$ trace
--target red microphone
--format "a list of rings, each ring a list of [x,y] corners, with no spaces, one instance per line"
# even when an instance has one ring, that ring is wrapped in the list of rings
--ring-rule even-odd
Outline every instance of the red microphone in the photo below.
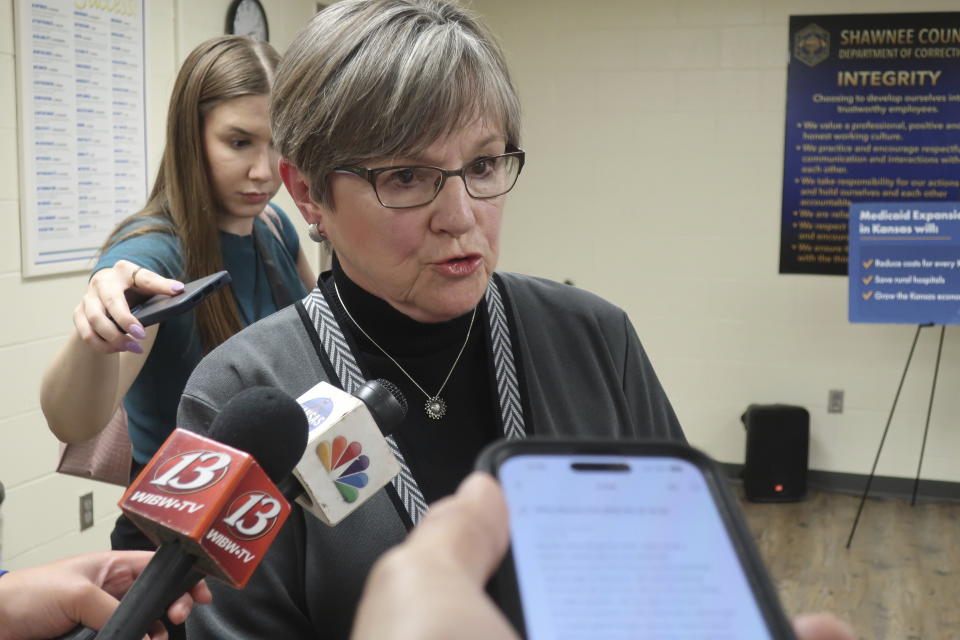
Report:
[[[176,540],[198,555],[195,569],[239,588],[245,585],[290,513],[290,505],[251,455],[210,438],[178,428],[172,433],[118,502],[121,509],[158,547]]]
[[[213,421],[206,436],[176,428],[125,493],[119,504],[124,513],[158,545],[156,554],[122,600],[116,611],[96,636],[97,640],[141,640],[151,623],[161,617],[167,607],[201,577],[198,571],[241,589],[246,584],[290,513],[290,505],[275,484],[287,476],[304,453],[307,434],[307,419],[298,403],[283,392],[265,387],[255,387],[242,392],[229,401]],[[246,451],[257,452],[256,460]]]

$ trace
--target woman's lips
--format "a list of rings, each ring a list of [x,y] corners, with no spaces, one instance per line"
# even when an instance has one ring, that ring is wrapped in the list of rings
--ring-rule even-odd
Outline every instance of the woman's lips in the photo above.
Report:
[[[469,275],[479,269],[482,263],[482,256],[475,254],[452,258],[442,262],[435,263],[436,268],[446,275],[457,277],[461,277]]]
[[[241,193],[241,197],[243,198],[245,202],[252,204],[258,204],[266,201],[268,197],[266,193],[255,192],[257,193]]]

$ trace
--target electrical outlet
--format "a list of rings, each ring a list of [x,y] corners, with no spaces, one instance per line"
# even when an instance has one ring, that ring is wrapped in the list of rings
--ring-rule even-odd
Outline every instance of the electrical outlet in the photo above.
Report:
[[[80,495],[79,502],[80,530],[81,532],[92,527],[94,523],[93,494],[92,492]]]
[[[828,408],[827,406],[828,413],[843,413],[844,395],[844,390],[830,390],[828,393]]]

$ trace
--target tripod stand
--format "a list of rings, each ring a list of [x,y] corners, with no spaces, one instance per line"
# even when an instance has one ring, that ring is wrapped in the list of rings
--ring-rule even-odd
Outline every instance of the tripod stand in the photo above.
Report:
[[[867,497],[873,480],[881,453],[914,352],[922,328],[934,326],[933,324],[921,324],[917,327],[909,353],[877,451],[875,459],[870,473],[845,547],[850,548]],[[916,498],[927,437],[940,363],[945,332],[945,325],[941,325],[941,329],[932,384],[923,434],[921,449],[911,500],[911,506],[915,505]]]

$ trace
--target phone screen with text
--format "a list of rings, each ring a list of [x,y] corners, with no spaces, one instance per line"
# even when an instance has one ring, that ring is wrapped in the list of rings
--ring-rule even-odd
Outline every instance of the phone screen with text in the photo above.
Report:
[[[499,475],[509,506],[512,549],[527,635],[532,640],[597,638],[754,639],[772,638],[701,469],[686,460],[664,457],[529,454],[510,457],[500,466]]]

